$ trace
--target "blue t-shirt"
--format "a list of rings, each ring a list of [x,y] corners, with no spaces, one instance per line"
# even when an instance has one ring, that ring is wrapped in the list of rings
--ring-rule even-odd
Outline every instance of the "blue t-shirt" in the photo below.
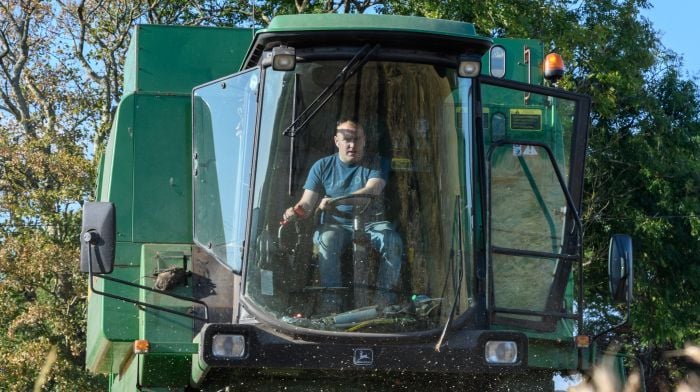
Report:
[[[337,153],[336,154],[323,158],[314,163],[311,169],[304,185],[304,189],[310,190],[327,197],[333,198],[348,195],[364,187],[369,179],[376,178],[387,180],[387,176],[386,171],[382,169],[381,160],[378,156],[363,159],[361,162],[354,164],[348,164],[341,161]],[[324,214],[324,223],[352,224],[349,219],[330,215],[331,214]],[[338,210],[350,212],[353,208],[350,206],[340,206]]]

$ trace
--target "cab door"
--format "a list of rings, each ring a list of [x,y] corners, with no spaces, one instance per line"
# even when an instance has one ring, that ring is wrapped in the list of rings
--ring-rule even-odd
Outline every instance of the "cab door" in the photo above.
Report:
[[[195,88],[193,94],[193,210],[194,242],[227,268],[237,273],[241,271],[251,186],[251,170],[253,158],[253,145],[257,115],[257,102],[260,68],[253,68]]]
[[[581,204],[584,160],[589,120],[590,100],[587,96],[499,79],[482,77],[480,83],[481,134],[478,143],[482,148],[483,208],[486,283],[486,306],[490,324],[515,325],[543,331],[555,331],[558,322],[582,321],[582,311],[579,306],[574,314],[574,291],[572,267],[581,265],[581,226],[579,213]],[[577,303],[581,303],[582,287],[580,279],[576,285]]]

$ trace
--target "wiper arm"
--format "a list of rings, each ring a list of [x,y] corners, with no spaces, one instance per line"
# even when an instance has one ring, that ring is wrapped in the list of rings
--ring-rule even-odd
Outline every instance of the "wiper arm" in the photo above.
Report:
[[[316,114],[355,73],[365,64],[369,61],[369,59],[380,46],[378,43],[373,46],[366,44],[361,48],[336,76],[334,80],[318,95],[304,111],[297,116],[287,128],[283,131],[283,135],[293,137],[302,130]]]
[[[458,283],[455,289],[456,290],[453,303],[444,327],[440,337],[434,348],[436,352],[439,352],[444,340],[447,336],[447,332],[452,323],[460,298],[459,290],[461,290],[464,273],[464,269],[465,263],[463,246],[462,227],[462,219],[461,198],[459,194],[457,194],[455,202],[455,207],[457,211],[457,221],[458,243],[458,259],[460,264],[458,278]]]
[[[289,162],[288,185],[288,195],[292,196],[293,191],[292,187],[293,187],[294,166],[295,146],[295,137],[296,131],[290,135],[290,151]],[[297,108],[297,101],[299,85],[299,75],[294,73],[294,78],[293,93],[294,97],[292,105],[292,114],[293,118],[292,125],[296,122],[298,118],[296,114]]]

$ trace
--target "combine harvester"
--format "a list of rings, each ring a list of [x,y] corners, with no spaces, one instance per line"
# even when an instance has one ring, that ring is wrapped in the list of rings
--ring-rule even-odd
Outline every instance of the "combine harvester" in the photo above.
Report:
[[[232,390],[460,390],[554,390],[553,375],[587,371],[598,361],[594,341],[584,327],[581,204],[590,99],[552,87],[564,71],[560,56],[545,53],[540,41],[521,39],[492,39],[478,35],[470,23],[401,16],[324,14],[276,17],[265,30],[140,25],[133,36],[125,68],[124,93],[100,167],[96,199],[84,205],[81,268],[90,278],[86,368],[110,375],[111,391]],[[380,175],[381,192],[338,195],[324,201],[324,214],[316,213],[316,204],[299,203],[314,162],[352,144]],[[630,237],[622,235],[611,239],[610,283],[615,301],[631,301],[632,265]],[[344,240],[319,241],[335,218],[347,223]],[[338,281],[329,282],[328,265],[340,265]],[[341,249],[330,264],[328,243]]]

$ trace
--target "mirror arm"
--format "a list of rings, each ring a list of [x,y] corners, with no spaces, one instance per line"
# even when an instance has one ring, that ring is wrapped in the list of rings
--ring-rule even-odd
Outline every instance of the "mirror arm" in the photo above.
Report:
[[[619,323],[597,334],[592,338],[592,342],[594,342],[602,336],[608,333],[616,330],[627,325],[630,321],[631,309],[631,301],[627,298],[626,305],[626,309],[625,318]]]

